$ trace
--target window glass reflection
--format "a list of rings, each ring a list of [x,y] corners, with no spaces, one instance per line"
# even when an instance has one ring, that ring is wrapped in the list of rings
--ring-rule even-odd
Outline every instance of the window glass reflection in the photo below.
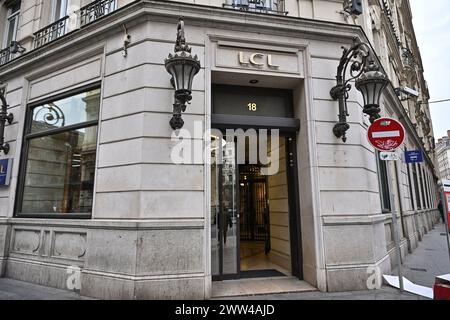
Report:
[[[85,128],[47,136],[31,139],[29,143],[28,157],[22,206],[22,213],[33,214],[89,213],[92,209],[93,190],[95,171],[97,136],[97,126]]]
[[[97,89],[90,91],[49,103],[34,107],[32,117],[31,133],[35,133],[59,128],[85,122],[98,120],[100,97],[100,89]]]

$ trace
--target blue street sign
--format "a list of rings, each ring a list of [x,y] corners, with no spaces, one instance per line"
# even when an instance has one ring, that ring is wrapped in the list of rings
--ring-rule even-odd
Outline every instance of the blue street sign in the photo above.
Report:
[[[420,163],[424,161],[423,158],[423,154],[421,150],[416,150],[414,151],[409,151],[405,152],[405,162],[408,164],[416,163]]]
[[[11,175],[12,163],[12,159],[0,159],[0,187],[8,186],[10,185]]]

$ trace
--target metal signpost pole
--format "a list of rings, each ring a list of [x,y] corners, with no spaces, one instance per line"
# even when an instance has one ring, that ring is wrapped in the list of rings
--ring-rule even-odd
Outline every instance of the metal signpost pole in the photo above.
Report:
[[[442,210],[444,210],[444,221],[446,233],[448,250],[449,256],[449,260],[450,258],[450,245],[448,219],[448,214],[449,209],[447,204],[448,204],[445,194],[444,190],[444,186],[443,183],[440,189],[442,205]]]
[[[395,203],[395,196],[392,188],[392,184],[390,170],[390,161],[386,161],[386,166],[388,181],[388,187],[390,194],[391,201],[392,221],[392,225],[393,229],[395,246],[397,255],[398,271],[400,290],[402,292],[404,291],[404,287],[402,269],[402,263],[400,247],[400,240],[398,230],[397,219],[397,215]]]
[[[405,130],[402,124],[397,120],[390,118],[381,118],[375,120],[369,128],[367,133],[370,144],[381,153],[376,153],[380,158],[381,161],[386,161],[386,170],[387,180],[391,203],[392,221],[392,227],[396,252],[398,265],[398,271],[400,291],[404,292],[404,286],[402,270],[402,262],[400,244],[400,240],[397,221],[397,215],[395,201],[395,194],[393,191],[390,170],[390,165],[391,161],[398,161],[402,159],[394,152],[404,143],[405,137]],[[401,205],[400,191],[398,189],[399,201]],[[395,163],[395,170],[397,171],[397,167]],[[396,177],[398,175],[396,171]]]

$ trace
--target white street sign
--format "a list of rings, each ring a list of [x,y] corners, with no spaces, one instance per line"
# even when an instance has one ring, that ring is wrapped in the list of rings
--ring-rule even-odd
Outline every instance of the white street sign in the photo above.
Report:
[[[383,161],[401,161],[402,159],[401,155],[395,152],[380,152],[380,159]]]
[[[401,135],[400,131],[396,130],[398,131],[393,131],[377,132],[373,132],[372,134],[372,138],[391,138],[400,137]]]

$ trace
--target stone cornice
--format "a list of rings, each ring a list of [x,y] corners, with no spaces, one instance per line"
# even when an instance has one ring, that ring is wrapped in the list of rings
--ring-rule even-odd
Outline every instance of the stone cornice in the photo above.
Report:
[[[92,40],[99,44],[99,39],[105,38],[111,34],[121,32],[123,23],[129,26],[150,19],[157,21],[173,21],[175,26],[180,15],[192,25],[208,25],[219,27],[229,28],[230,24],[236,26],[245,26],[246,31],[263,32],[267,34],[301,37],[329,39],[329,38],[340,39],[344,43],[355,36],[365,38],[364,32],[359,26],[315,20],[237,11],[237,10],[160,0],[143,0],[131,3],[81,29],[74,30],[58,39],[39,48],[32,50],[0,67],[0,79],[8,78],[26,68],[45,63],[41,62],[46,58],[67,50],[71,51],[75,48],[88,45]]]
[[[372,225],[380,223],[384,223],[387,215],[381,214],[374,214],[372,215],[353,215],[349,216],[343,215],[323,215],[322,218],[324,226],[352,225]]]
[[[197,229],[203,229],[205,224],[204,219],[185,219],[143,220],[128,219],[118,220],[96,219],[94,217],[91,219],[45,219],[23,218],[0,218],[0,225],[20,226],[20,228],[29,228],[45,226],[49,228],[70,228],[93,229],[102,229],[106,228],[110,229],[133,230],[156,230],[179,229],[184,229],[188,228]]]

